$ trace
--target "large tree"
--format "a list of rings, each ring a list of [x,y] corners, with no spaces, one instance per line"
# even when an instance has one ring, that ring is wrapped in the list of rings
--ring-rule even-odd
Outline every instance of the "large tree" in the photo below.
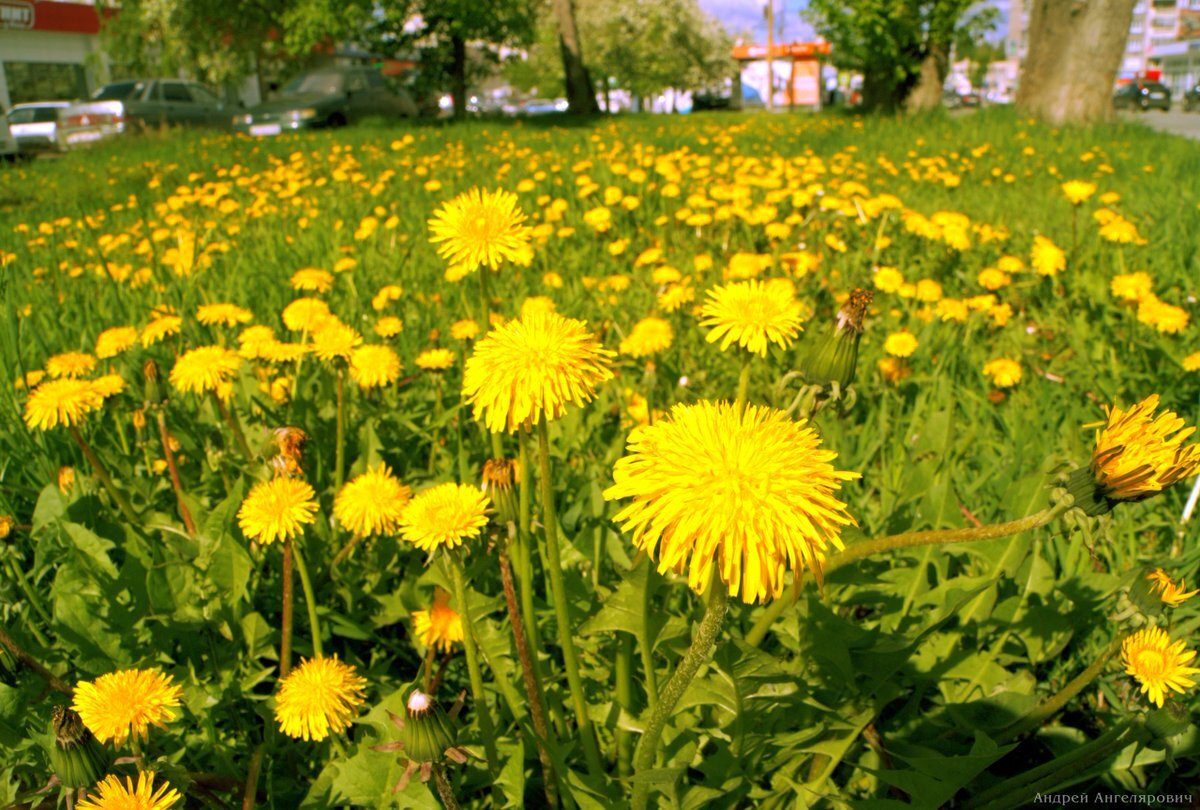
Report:
[[[598,111],[594,87],[588,70],[584,61],[583,49],[578,30],[573,0],[550,0],[557,25],[559,45],[561,51],[569,110],[574,113],[591,114]]]
[[[1124,51],[1136,0],[1033,0],[1030,15],[1028,51],[1022,66],[1016,101],[1019,109],[1054,123],[1089,123],[1106,120],[1113,116],[1112,88]]]
[[[925,110],[940,104],[943,84],[947,75],[951,48],[958,39],[976,37],[994,24],[995,10],[974,0],[811,0],[803,15],[831,45],[833,61],[840,67],[861,72],[863,76],[863,103],[869,109],[892,111],[904,106],[911,110]]]

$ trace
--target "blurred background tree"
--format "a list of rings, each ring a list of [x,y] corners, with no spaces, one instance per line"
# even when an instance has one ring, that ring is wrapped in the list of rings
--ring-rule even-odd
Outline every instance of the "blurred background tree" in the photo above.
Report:
[[[839,68],[861,72],[863,76],[863,105],[870,110],[894,111],[903,107],[911,111],[933,109],[941,104],[943,85],[948,73],[951,48],[957,42],[979,38],[994,26],[998,14],[992,6],[981,6],[974,0],[811,0],[803,16],[831,45],[832,59]]]

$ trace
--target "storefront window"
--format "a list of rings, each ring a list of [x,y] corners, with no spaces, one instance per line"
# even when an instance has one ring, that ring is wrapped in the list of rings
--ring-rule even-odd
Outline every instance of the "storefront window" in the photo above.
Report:
[[[5,62],[3,66],[6,77],[10,99],[12,104],[51,100],[69,100],[86,97],[87,93],[86,75],[83,66],[78,64],[21,62]]]

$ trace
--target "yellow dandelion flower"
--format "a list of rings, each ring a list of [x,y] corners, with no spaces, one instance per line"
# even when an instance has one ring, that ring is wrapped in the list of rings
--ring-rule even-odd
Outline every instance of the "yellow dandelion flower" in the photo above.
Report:
[[[1110,291],[1113,297],[1125,302],[1131,302],[1136,303],[1153,296],[1153,280],[1150,275],[1142,271],[1138,271],[1133,273],[1119,274],[1113,277],[1110,282]]]
[[[230,303],[218,303],[198,306],[196,313],[196,320],[202,324],[210,326],[219,325],[230,327],[248,323],[253,320],[253,313],[247,309]]]
[[[303,525],[314,523],[317,509],[314,489],[306,482],[297,478],[279,477],[255,485],[242,503],[238,513],[239,527],[246,536],[265,544],[292,539],[300,533]]]
[[[472,272],[482,266],[496,270],[503,261],[517,261],[530,244],[530,229],[522,224],[527,217],[519,208],[516,194],[503,190],[490,191],[474,188],[444,204],[428,222],[431,233],[430,241],[438,246],[438,253],[452,265],[463,265],[466,272]]]
[[[304,268],[295,272],[290,279],[290,285],[296,290],[324,293],[331,289],[334,279],[332,274],[320,268]]]
[[[668,321],[655,317],[647,317],[637,322],[629,333],[619,344],[619,350],[621,354],[636,358],[647,357],[666,350],[672,345],[674,335],[672,326]]]
[[[453,366],[455,359],[454,353],[447,349],[443,348],[434,348],[422,352],[415,358],[415,364],[422,369],[431,370],[444,370]]]
[[[108,398],[124,391],[127,386],[125,379],[120,374],[107,374],[94,379],[91,382],[93,390],[103,398]]]
[[[282,318],[287,328],[293,331],[302,331],[311,333],[326,320],[331,316],[328,304],[322,299],[310,298],[300,298],[288,304],[282,312]]]
[[[1177,607],[1190,598],[1200,592],[1200,589],[1190,591],[1186,591],[1186,583],[1182,578],[1177,585],[1163,569],[1157,568],[1146,577],[1154,591],[1158,592],[1163,602],[1172,607]]]
[[[842,482],[859,477],[855,473],[836,470],[831,464],[837,453],[823,449],[814,430],[773,408],[703,401],[692,405],[676,405],[666,419],[634,430],[629,437],[627,454],[614,467],[614,485],[603,492],[606,500],[633,498],[614,518],[639,547],[658,560],[659,571],[686,570],[690,587],[699,592],[707,586],[713,566],[733,594],[749,604],[777,597],[783,592],[785,571],[802,565],[820,571],[828,547],[841,548],[840,527],[856,524],[835,495]]]
[[[994,291],[1006,286],[1011,283],[1011,276],[995,267],[987,267],[980,271],[976,279],[980,286],[990,291]]]
[[[885,340],[884,345],[884,351],[889,355],[896,357],[903,358],[911,356],[919,344],[917,338],[907,331],[900,331],[889,335]]]
[[[335,657],[304,660],[281,681],[276,698],[275,715],[281,730],[289,736],[306,740],[323,740],[332,733],[337,734],[348,728],[364,702],[365,679],[358,675],[355,668]]]
[[[182,692],[169,675],[153,669],[129,669],[105,674],[91,682],[81,682],[76,686],[72,706],[89,730],[102,742],[111,741],[120,746],[131,736],[136,740],[146,740],[149,725],[165,728],[165,723],[175,717],[174,709],[180,705]]]
[[[1146,244],[1146,240],[1140,235],[1134,223],[1118,215],[1102,225],[1098,234],[1107,241],[1119,244],[1134,244],[1141,245]]]
[[[596,386],[613,377],[608,361],[613,353],[603,348],[582,321],[566,318],[555,313],[534,313],[497,327],[478,343],[464,370],[463,394],[474,407],[475,418],[482,418],[491,432],[513,431],[520,427],[529,427],[543,417],[548,421],[562,417],[569,403],[581,406],[593,398]]]
[[[1047,276],[1053,276],[1066,268],[1066,254],[1050,240],[1038,234],[1035,238],[1031,251],[1031,265],[1038,275]]]
[[[239,355],[246,359],[259,359],[263,357],[262,353],[263,347],[276,341],[273,330],[270,326],[262,325],[257,325],[246,328],[238,335],[237,340],[239,344]]]
[[[885,293],[891,293],[898,292],[905,282],[903,275],[896,267],[880,266],[875,269],[873,274],[872,281],[875,288]]]
[[[664,311],[669,313],[680,310],[684,305],[694,301],[696,293],[695,288],[688,284],[672,284],[659,294],[657,299],[659,307]]]
[[[373,329],[376,334],[384,338],[390,338],[400,333],[403,329],[403,323],[400,318],[393,316],[384,316],[377,321]]]
[[[1124,639],[1122,646],[1122,657],[1127,673],[1135,678],[1141,685],[1140,691],[1148,696],[1151,702],[1161,708],[1168,690],[1183,694],[1186,688],[1195,686],[1195,682],[1190,676],[1200,673],[1200,669],[1185,666],[1196,657],[1196,650],[1185,650],[1185,642],[1181,640],[1173,642],[1167,632],[1157,627],[1148,627]]]
[[[260,344],[256,347],[259,358],[275,364],[280,364],[297,361],[308,354],[312,347],[307,344],[277,341],[273,339]]]
[[[202,394],[212,391],[216,391],[224,384],[230,382],[237,373],[241,363],[241,359],[237,352],[220,346],[206,346],[190,350],[177,360],[170,374],[170,381],[175,388],[184,393]]]
[[[1159,396],[1155,394],[1126,410],[1115,407],[1108,409],[1107,424],[1097,435],[1091,463],[1092,476],[1107,499],[1136,501],[1150,497],[1194,473],[1200,465],[1200,445],[1182,446],[1183,441],[1194,433],[1195,427],[1185,427],[1184,420],[1169,410],[1153,416],[1159,405]]]
[[[153,320],[142,332],[139,339],[144,347],[149,347],[172,335],[178,334],[182,326],[182,318],[174,315],[163,315]]]
[[[330,361],[337,359],[349,360],[355,350],[362,342],[362,336],[350,326],[331,316],[320,324],[312,334],[312,351],[319,360]]]
[[[95,346],[95,356],[100,359],[108,359],[116,356],[126,351],[136,343],[138,334],[135,328],[127,326],[108,328],[98,335]]]
[[[1087,181],[1075,180],[1070,180],[1061,184],[1061,189],[1068,200],[1072,205],[1080,205],[1091,197],[1097,189],[1096,184]]]
[[[993,384],[998,388],[1006,388],[1011,387],[1019,383],[1022,377],[1022,369],[1018,361],[1007,358],[997,358],[985,364],[982,370],[983,374],[991,378]]]
[[[66,352],[51,356],[47,361],[45,370],[52,377],[57,377],[78,378],[89,374],[96,368],[97,358],[92,355],[80,352]]]
[[[138,774],[136,785],[130,777],[126,777],[124,782],[116,775],[109,775],[88,792],[92,794],[75,804],[77,810],[167,810],[179,802],[182,796],[165,781],[156,790],[153,785],[156,774],[149,771],[143,771]]]
[[[1200,370],[1200,352],[1194,352],[1183,359],[1182,364],[1185,371],[1193,372]]]
[[[374,469],[370,469],[347,483],[338,494],[334,503],[334,514],[340,524],[358,536],[372,536],[395,533],[402,511],[411,498],[411,489],[395,478],[387,464],[381,464]]]
[[[350,375],[352,380],[362,388],[374,388],[391,384],[398,379],[402,366],[399,356],[389,346],[369,344],[358,347],[351,356],[350,365]]]
[[[702,309],[701,326],[712,327],[705,339],[710,343],[721,341],[720,349],[724,352],[733,342],[753,353],[765,357],[769,343],[786,348],[792,343],[801,328],[802,307],[788,286],[751,281],[734,283],[710,289]]]
[[[479,333],[479,325],[473,320],[465,319],[454,322],[451,326],[450,332],[453,339],[460,340],[467,340],[474,339]]]
[[[430,552],[440,547],[453,548],[478,535],[488,521],[487,513],[491,501],[479,489],[466,485],[451,483],[444,483],[421,492],[406,505],[399,520],[402,537],[424,551]]]
[[[416,611],[412,613],[413,629],[414,635],[423,646],[439,649],[444,653],[450,653],[453,644],[462,642],[464,633],[462,617],[449,606],[449,594],[439,587],[435,592],[434,602],[428,611]]]
[[[103,403],[103,397],[90,381],[67,378],[43,383],[31,392],[25,406],[24,420],[31,429],[48,430],[60,425],[69,427],[78,424],[86,414],[101,407]]]
[[[384,285],[372,299],[372,308],[377,311],[385,309],[390,303],[399,299],[403,294],[402,288],[396,285]]]

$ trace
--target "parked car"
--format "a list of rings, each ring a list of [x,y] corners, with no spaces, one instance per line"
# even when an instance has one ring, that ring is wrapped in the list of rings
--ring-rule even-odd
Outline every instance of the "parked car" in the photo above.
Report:
[[[18,146],[16,141],[11,133],[5,116],[0,116],[0,160],[11,162],[17,158],[18,154]]]
[[[121,120],[123,124],[147,127],[170,126],[195,126],[226,127],[234,108],[222,102],[215,92],[197,82],[174,79],[142,79],[114,82],[103,86],[93,94],[91,102],[106,105],[95,109],[106,109]]]
[[[1170,110],[1171,106],[1170,92],[1166,86],[1158,82],[1142,81],[1138,80],[1118,88],[1113,97],[1113,104],[1115,109],[1147,110],[1153,108],[1158,108],[1165,112]]]
[[[14,105],[7,115],[9,127],[23,156],[29,156],[42,152],[66,150],[66,144],[59,139],[59,119],[62,111],[72,105],[68,101],[49,101]]]
[[[1186,91],[1182,96],[1184,110],[1190,112],[1200,110],[1200,84],[1196,84]]]
[[[297,76],[285,86],[278,97],[259,105],[233,118],[234,131],[258,136],[277,135],[283,132],[310,128],[337,127],[374,115],[389,117],[416,117],[419,110],[407,90],[390,88],[379,72],[368,68],[325,68]]]
[[[979,94],[973,91],[962,93],[955,90],[944,90],[942,99],[943,105],[949,109],[976,108],[980,106],[981,102],[981,98]]]

